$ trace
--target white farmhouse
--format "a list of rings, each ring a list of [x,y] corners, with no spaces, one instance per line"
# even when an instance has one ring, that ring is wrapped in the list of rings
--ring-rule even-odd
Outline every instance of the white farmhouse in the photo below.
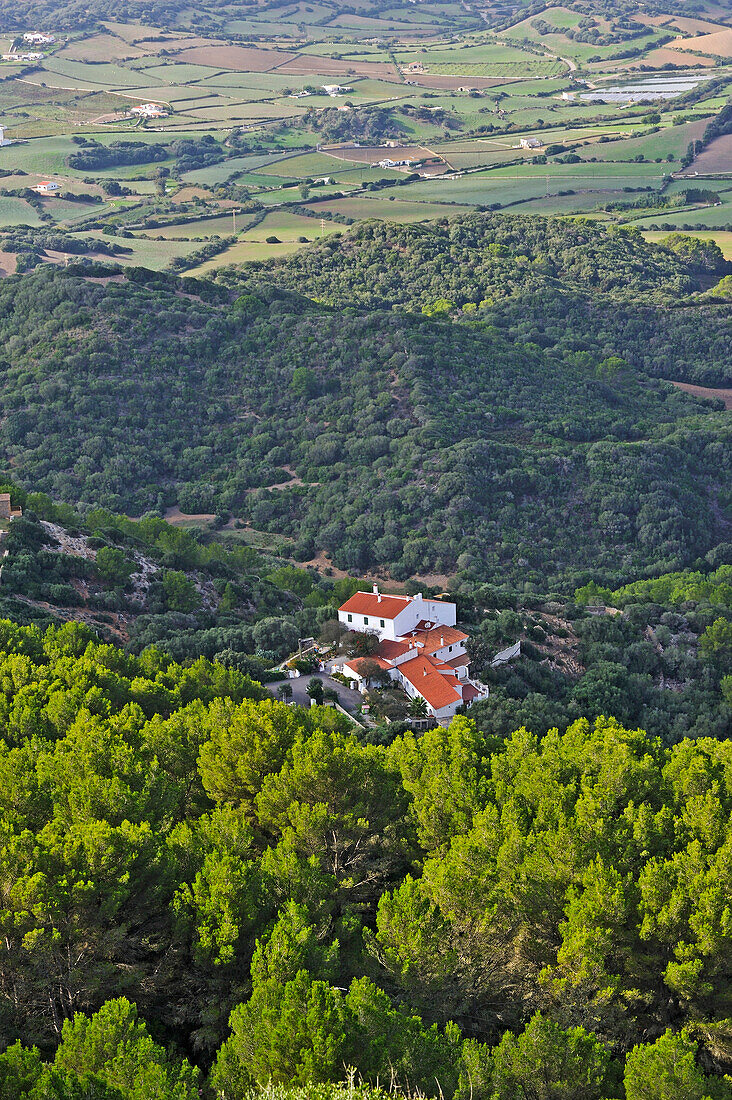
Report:
[[[61,190],[61,186],[58,182],[52,181],[41,181],[31,189],[39,195],[51,195]]]
[[[431,598],[425,599],[421,593],[411,597],[381,594],[378,585],[374,585],[371,593],[358,592],[342,605],[338,613],[338,619],[350,630],[375,634],[381,639],[396,640],[414,630],[422,621],[432,626],[456,626],[456,604]]]
[[[166,109],[162,105],[154,103],[145,103],[130,109],[130,114],[143,118],[157,118],[166,116]]]
[[[358,592],[343,604],[338,613],[339,621],[349,630],[377,635],[380,643],[373,657],[352,658],[343,662],[342,671],[364,693],[368,687],[367,678],[361,673],[367,670],[366,661],[375,661],[388,677],[402,688],[408,696],[425,700],[428,714],[441,724],[448,724],[459,708],[489,694],[487,688],[469,678],[470,659],[464,646],[469,636],[456,627],[456,605],[450,602],[428,598],[419,593],[412,597],[384,595],[375,584],[371,593]]]

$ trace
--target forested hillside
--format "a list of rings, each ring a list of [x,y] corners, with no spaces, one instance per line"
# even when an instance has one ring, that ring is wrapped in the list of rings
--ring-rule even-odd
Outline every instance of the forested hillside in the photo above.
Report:
[[[716,244],[672,233],[660,246],[648,244],[638,231],[603,226],[590,220],[474,214],[427,225],[398,226],[376,222],[359,226],[343,238],[331,238],[285,259],[249,267],[274,281],[340,307],[352,304],[379,309],[424,310],[432,314],[447,311],[465,320],[495,326],[515,340],[532,341],[564,357],[620,355],[633,366],[658,377],[724,385],[732,381],[730,352],[732,337],[728,305],[692,297],[717,282],[729,268]],[[231,268],[218,278],[235,284],[241,275]]]
[[[230,287],[131,270],[44,267],[0,286],[0,326],[6,358],[0,384],[4,410],[3,460],[22,484],[47,490],[58,498],[135,514],[176,504],[188,513],[231,514],[256,529],[289,537],[295,559],[306,562],[323,549],[337,566],[354,574],[385,566],[397,580],[420,574],[483,571],[484,578],[571,589],[593,578],[615,586],[645,573],[680,569],[728,538],[729,421],[725,414],[659,380],[678,376],[718,380],[729,367],[729,311],[703,292],[726,268],[712,247],[688,249],[683,239],[660,248],[587,224],[536,219],[467,217],[429,227],[366,227],[334,245],[321,244],[268,271],[256,268],[232,275]],[[277,280],[313,297],[278,288]]]
[[[331,709],[302,710],[274,701],[243,675],[200,660],[184,668],[152,648],[136,658],[103,644],[77,623],[44,632],[0,622],[0,797],[3,825],[3,896],[0,911],[0,1000],[5,1041],[23,1040],[0,1055],[0,1080],[8,1096],[182,1100],[203,1094],[242,1100],[252,1085],[341,1081],[350,1065],[368,1083],[387,1082],[432,1096],[513,1100],[537,1078],[557,1084],[526,1095],[549,1098],[728,1097],[728,944],[731,742],[702,739],[668,748],[609,719],[581,720],[540,740],[524,729],[503,741],[483,734],[464,716],[419,738],[408,732],[384,747],[362,744]],[[642,1091],[648,1079],[668,1091]]]

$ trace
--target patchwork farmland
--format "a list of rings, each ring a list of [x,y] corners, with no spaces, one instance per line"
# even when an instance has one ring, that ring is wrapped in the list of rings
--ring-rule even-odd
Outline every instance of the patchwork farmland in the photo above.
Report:
[[[694,19],[668,14],[641,15],[623,23],[599,17],[588,34],[580,11],[570,3],[497,25],[451,5],[398,5],[380,18],[343,12],[325,2],[297,9],[269,7],[242,20],[210,14],[210,26],[106,21],[95,33],[68,28],[31,64],[9,54],[0,63],[0,119],[7,144],[0,146],[0,248],[9,259],[0,264],[0,276],[40,258],[106,256],[111,262],[198,273],[281,254],[370,217],[407,223],[472,209],[558,213],[634,226],[652,235],[678,231],[723,235],[732,231],[732,124],[727,107],[732,89],[731,25],[714,5]]]

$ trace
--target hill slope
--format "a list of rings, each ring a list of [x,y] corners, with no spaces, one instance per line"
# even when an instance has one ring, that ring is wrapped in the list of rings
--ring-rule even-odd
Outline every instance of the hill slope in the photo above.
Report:
[[[660,377],[693,381],[708,385],[732,383],[732,322],[727,304],[696,297],[729,269],[716,245],[675,234],[660,246],[648,244],[638,232],[578,219],[472,214],[434,223],[402,226],[373,222],[360,225],[342,237],[328,239],[279,261],[247,265],[247,282],[276,282],[339,307],[354,304],[372,309],[427,310],[443,302],[501,328],[510,338],[536,342],[564,356],[581,350],[604,358],[608,348],[638,368]],[[226,269],[218,274],[222,282],[240,285],[242,270]]]
[[[593,344],[566,317],[561,341],[535,340],[531,318],[490,323],[490,309],[460,315],[460,322],[373,307],[335,309],[266,284],[258,271],[247,275],[250,291],[237,299],[225,288],[138,271],[115,275],[48,268],[0,285],[0,336],[7,355],[0,374],[3,408],[2,461],[15,478],[64,498],[135,513],[178,503],[184,512],[231,512],[261,530],[289,534],[301,561],[324,549],[338,566],[356,573],[386,565],[394,576],[461,570],[538,583],[578,583],[592,576],[620,582],[631,575],[679,568],[727,537],[728,418],[619,361],[615,332],[598,330]],[[506,306],[516,311],[528,292],[543,301],[542,284],[559,299],[558,276],[535,275],[537,266],[575,269],[566,292],[608,317],[626,310],[617,274],[627,261],[627,240],[606,233],[600,240],[614,288],[594,295],[582,289],[581,242],[563,250],[555,229],[554,253],[527,259],[529,291],[520,279]],[[669,250],[651,249],[643,285],[648,310],[664,311],[710,361],[726,338],[720,325],[700,325],[696,306],[670,312],[663,303],[681,280],[689,293],[701,276]],[[316,296],[319,280],[302,273],[300,256],[276,274]],[[439,226],[418,237],[439,256],[445,231]],[[667,370],[663,355],[650,343],[645,352],[657,374]],[[408,275],[414,255],[403,253],[400,263]],[[415,281],[402,297],[424,293]],[[350,239],[343,252],[361,256]]]

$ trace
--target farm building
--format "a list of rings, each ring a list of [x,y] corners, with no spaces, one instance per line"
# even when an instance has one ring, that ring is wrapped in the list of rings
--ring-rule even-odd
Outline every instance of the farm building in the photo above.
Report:
[[[520,147],[527,149],[536,149],[541,148],[542,144],[540,140],[534,137],[520,138]]]
[[[143,118],[153,118],[164,117],[166,114],[166,109],[162,105],[154,103],[146,103],[130,109],[130,114]]]
[[[31,189],[41,195],[48,195],[53,194],[61,190],[61,185],[54,181],[41,181]]]
[[[326,92],[326,94],[332,97],[347,94],[353,91],[352,87],[343,86],[337,85],[323,85],[322,90]]]
[[[49,45],[55,43],[55,36],[53,35],[40,32],[26,32],[23,36],[24,41],[33,45]]]
[[[421,593],[411,597],[383,595],[375,584],[372,593],[358,592],[343,604],[338,613],[339,621],[351,631],[375,634],[380,643],[373,656],[347,659],[340,670],[364,693],[368,687],[368,672],[375,662],[386,678],[400,686],[410,698],[424,699],[428,714],[440,724],[447,724],[460,708],[488,695],[488,688],[469,677],[470,659],[464,646],[469,636],[456,626],[456,605],[450,602],[424,598]]]
[[[0,496],[0,519],[5,519],[7,520],[22,516],[22,510],[19,506],[13,510],[11,502],[11,495],[8,493],[2,493]]]

